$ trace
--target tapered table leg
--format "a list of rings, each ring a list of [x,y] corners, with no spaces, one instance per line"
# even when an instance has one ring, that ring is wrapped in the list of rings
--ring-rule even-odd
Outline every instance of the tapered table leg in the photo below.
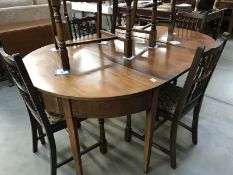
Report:
[[[75,165],[76,175],[83,175],[82,164],[80,150],[78,134],[77,126],[76,125],[76,121],[75,123],[72,116],[70,100],[66,99],[63,99],[62,102],[63,104],[64,114],[66,121],[68,131],[71,145],[71,147],[73,155],[74,163]]]
[[[151,107],[150,109],[146,111],[146,118],[145,133],[144,150],[144,172],[147,173],[149,168],[150,160],[151,150],[152,144],[153,132],[155,117],[157,107],[158,99],[158,90],[154,90],[153,94]]]

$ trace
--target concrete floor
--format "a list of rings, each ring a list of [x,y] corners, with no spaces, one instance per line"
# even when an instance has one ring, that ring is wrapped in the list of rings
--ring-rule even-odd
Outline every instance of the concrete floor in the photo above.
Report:
[[[200,115],[199,132],[199,141],[197,146],[193,146],[190,133],[182,128],[179,129],[177,144],[177,156],[178,168],[174,170],[170,168],[169,157],[153,148],[151,158],[151,164],[149,174],[166,175],[230,175],[233,171],[233,89],[233,58],[232,54],[233,40],[230,40],[227,45],[209,85],[206,94]],[[49,163],[49,150],[48,145],[44,146],[39,145],[39,151],[36,155],[32,153],[31,132],[27,113],[23,102],[20,97],[16,87],[8,87],[6,82],[0,82],[0,175],[49,175],[50,170]],[[103,155],[96,149],[82,157],[84,171],[85,175],[139,175],[143,174],[143,143],[134,137],[131,143],[125,143],[124,138],[125,117],[120,118],[106,120],[105,125],[108,144],[108,153]],[[68,136],[65,130],[56,134],[56,140],[59,160],[70,155],[71,155]],[[169,123],[168,123],[154,134],[154,140],[165,143],[168,142],[169,130]],[[134,116],[133,121],[136,130],[143,132],[145,113],[141,113]],[[58,175],[69,175],[74,174],[74,170],[73,161],[58,169]],[[86,146],[94,141],[82,128],[80,131],[80,139],[82,143],[82,147]],[[84,122],[83,126],[98,134],[98,125],[96,120],[89,120]],[[187,115],[186,121],[190,121],[190,114]]]

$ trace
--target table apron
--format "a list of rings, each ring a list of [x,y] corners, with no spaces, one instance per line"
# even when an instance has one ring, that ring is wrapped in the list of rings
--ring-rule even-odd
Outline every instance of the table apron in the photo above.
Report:
[[[107,99],[109,98],[97,100],[99,99],[93,100],[76,100],[72,99],[70,100],[72,113],[73,113],[73,116],[76,116],[80,118],[108,118],[122,116],[129,114],[132,114],[140,112],[151,108],[153,92],[153,90],[149,90],[143,92],[131,95],[129,95],[122,97]],[[63,111],[62,98],[51,95],[46,94],[42,94],[43,99],[45,108],[50,112],[59,113],[63,114],[64,112]],[[158,87],[157,89],[154,90],[158,90]]]

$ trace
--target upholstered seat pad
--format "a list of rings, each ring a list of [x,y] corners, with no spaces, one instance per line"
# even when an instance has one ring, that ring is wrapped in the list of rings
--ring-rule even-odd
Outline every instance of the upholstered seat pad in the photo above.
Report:
[[[62,114],[58,114],[45,111],[46,114],[51,125],[52,125],[65,120],[63,115]]]
[[[162,88],[161,88],[160,92],[159,101],[159,108],[158,106],[159,111],[171,114],[174,114],[177,104],[178,98],[181,93],[182,88],[174,85],[170,83],[168,84]]]

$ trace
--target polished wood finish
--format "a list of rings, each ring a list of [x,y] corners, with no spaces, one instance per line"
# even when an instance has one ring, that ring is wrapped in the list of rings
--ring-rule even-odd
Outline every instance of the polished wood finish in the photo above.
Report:
[[[193,31],[183,29],[175,30],[177,34],[173,36],[169,36],[166,27],[158,27],[158,38],[160,44],[158,48],[148,48],[148,34],[142,33],[133,33],[133,44],[135,56],[133,60],[124,60],[124,49],[123,42],[118,40],[110,41],[107,45],[92,43],[78,46],[68,47],[69,59],[71,67],[71,74],[68,75],[54,76],[53,71],[60,66],[61,61],[57,52],[50,51],[51,45],[41,48],[31,53],[24,58],[24,62],[34,85],[42,95],[46,109],[51,112],[58,112],[65,113],[65,117],[68,121],[70,138],[75,161],[76,173],[81,175],[82,171],[77,131],[73,131],[76,127],[72,121],[70,111],[79,116],[85,118],[105,118],[121,116],[135,113],[146,110],[147,111],[146,134],[144,153],[144,172],[148,170],[150,155],[152,134],[152,129],[156,108],[158,91],[161,85],[187,71],[191,65],[195,51],[196,46],[200,44],[211,46],[215,43],[213,39],[203,34]],[[173,40],[178,40],[182,43],[176,46],[168,43]],[[118,35],[121,35],[120,30]]]
[[[71,147],[72,149],[75,166],[76,174],[80,174],[81,175],[83,170],[82,169],[81,155],[79,143],[79,139],[75,139],[78,138],[78,132],[77,127],[74,121],[73,121],[74,119],[72,115],[71,107],[71,103],[70,103],[69,99],[62,99],[63,108],[64,112],[64,114],[66,121],[68,131],[70,139],[70,140],[72,147]]]
[[[135,20],[135,16],[137,12],[137,8],[138,0],[126,0],[125,12],[126,16],[125,27],[122,27],[121,24],[121,18],[122,14],[121,13],[118,9],[119,9],[118,5],[118,1],[116,0],[113,5],[113,16],[112,20],[113,22],[111,32],[114,33],[116,28],[125,29],[126,31],[124,45],[124,56],[129,59],[131,59],[133,55],[132,50],[132,46],[131,31],[146,33],[150,34],[149,37],[149,45],[150,47],[154,47],[156,43],[156,26],[157,4],[156,0],[153,1],[152,6],[152,10],[150,16],[151,16],[150,25],[146,26],[145,28],[151,27],[150,31],[143,30],[145,29],[143,28],[139,29],[135,29],[134,26]],[[116,25],[117,21],[118,19],[118,22],[119,26]],[[133,3],[133,7],[131,7],[132,1]]]
[[[133,24],[132,20],[131,9],[132,0],[126,0],[126,31],[124,45],[124,49],[125,57],[127,58],[131,58],[132,56],[132,41],[131,34],[132,22]]]
[[[51,12],[51,18],[53,29],[53,33],[55,40],[55,47],[58,48],[58,49],[60,56],[62,68],[64,70],[70,70],[70,65],[67,50],[67,46],[65,40],[64,33],[64,29],[62,25],[61,15],[60,10],[61,5],[61,1],[63,2],[64,11],[64,15],[67,21],[67,23],[69,23],[69,19],[66,6],[66,3],[68,0],[49,0],[49,8]],[[101,24],[102,26],[102,19],[101,21],[102,13],[102,0],[89,0],[85,1],[81,0],[70,0],[68,1],[75,2],[96,2],[97,4],[97,33],[98,39],[101,39],[101,34],[100,30],[102,29]],[[71,29],[72,28],[68,27],[70,32],[71,34]],[[77,44],[81,44],[79,43],[73,43],[74,45]],[[97,42],[101,42],[101,40],[97,40]],[[116,38],[111,38],[114,39]]]
[[[152,99],[152,105],[151,109],[153,110],[146,110],[146,118],[145,131],[145,135],[144,152],[144,172],[147,173],[149,168],[150,161],[151,149],[153,134],[153,130],[155,119],[156,112],[157,108],[158,96],[159,94],[157,90],[156,92],[154,92]]]
[[[156,25],[157,15],[157,0],[153,0],[152,4],[152,8],[151,23],[151,28],[149,38],[149,46],[151,47],[155,47],[156,43],[157,35]]]

